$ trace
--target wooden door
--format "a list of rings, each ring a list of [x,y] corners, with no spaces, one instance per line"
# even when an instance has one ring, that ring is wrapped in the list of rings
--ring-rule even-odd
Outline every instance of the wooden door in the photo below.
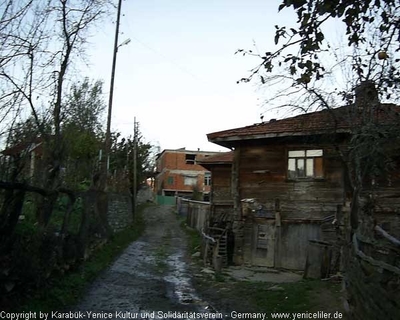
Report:
[[[275,220],[267,220],[266,223],[258,224],[254,224],[254,234],[252,246],[252,264],[256,266],[274,267],[275,263],[274,259],[275,253]]]

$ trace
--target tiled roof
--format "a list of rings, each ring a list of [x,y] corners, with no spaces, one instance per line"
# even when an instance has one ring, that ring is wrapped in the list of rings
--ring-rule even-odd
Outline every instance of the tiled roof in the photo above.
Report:
[[[242,140],[266,139],[271,138],[293,136],[304,136],[318,134],[328,134],[346,132],[350,132],[350,129],[361,122],[365,117],[367,110],[363,109],[357,109],[353,106],[344,106],[339,108],[314,112],[284,119],[260,123],[249,126],[211,133],[207,135],[209,141],[225,146],[232,145],[232,142]],[[389,123],[395,121],[398,123],[400,114],[400,107],[393,104],[381,104],[378,108],[374,108],[374,117],[377,122],[382,123]]]
[[[161,157],[162,155],[168,153],[186,154],[199,155],[211,155],[216,153],[218,153],[214,151],[210,151],[196,150],[198,151],[192,150],[187,150],[184,148],[180,148],[178,149],[165,149],[161,152],[156,155],[156,159],[162,158]]]
[[[27,152],[29,153],[33,151],[39,151],[40,154],[41,152],[43,139],[39,137],[35,138],[28,142],[23,142],[19,143],[0,152],[1,154],[11,156],[17,155],[22,153],[23,152]]]
[[[222,152],[211,156],[198,158],[197,157],[196,162],[202,165],[205,164],[227,164],[232,163],[233,159],[233,152]]]

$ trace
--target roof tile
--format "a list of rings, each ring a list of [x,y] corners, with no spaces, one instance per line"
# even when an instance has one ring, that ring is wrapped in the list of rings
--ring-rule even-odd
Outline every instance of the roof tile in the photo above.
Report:
[[[211,133],[207,135],[209,141],[217,143],[224,141],[233,141],[270,138],[287,136],[320,134],[336,132],[349,132],[351,128],[358,124],[362,123],[362,119],[367,115],[366,109],[357,109],[353,106],[345,106],[334,109],[324,110],[273,121],[256,124],[249,126]],[[381,123],[388,123],[394,121],[398,122],[400,113],[400,107],[393,104],[381,104],[378,108],[374,108],[374,118]]]

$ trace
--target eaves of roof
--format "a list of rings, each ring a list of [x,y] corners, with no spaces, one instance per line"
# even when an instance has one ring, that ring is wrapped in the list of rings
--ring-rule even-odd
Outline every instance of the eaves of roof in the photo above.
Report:
[[[336,109],[324,110],[273,121],[260,123],[249,126],[221,131],[208,134],[207,137],[209,141],[226,147],[231,147],[240,141],[245,141],[263,139],[271,139],[283,137],[288,137],[318,135],[346,133],[350,133],[353,127],[359,123],[361,123],[363,118],[369,113],[364,109],[351,106],[345,106]],[[380,123],[389,123],[394,121],[399,122],[400,107],[393,104],[382,104],[372,110],[374,119]]]
[[[30,153],[41,148],[41,147],[43,143],[40,139],[41,138],[38,138],[34,140],[36,141],[30,142],[26,142],[20,143],[1,151],[0,153],[7,156],[14,156],[20,154],[24,152]]]

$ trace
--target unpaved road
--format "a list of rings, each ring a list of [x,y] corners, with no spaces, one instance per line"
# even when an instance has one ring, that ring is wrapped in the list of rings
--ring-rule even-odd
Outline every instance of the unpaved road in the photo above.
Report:
[[[146,209],[144,216],[146,223],[146,229],[143,235],[136,241],[131,244],[109,269],[104,272],[90,287],[82,300],[73,310],[80,311],[90,311],[109,316],[112,315],[112,319],[121,319],[162,318],[166,312],[179,312],[181,316],[186,312],[212,313],[216,312],[207,303],[199,298],[192,285],[189,267],[186,262],[186,236],[181,229],[175,216],[172,212],[173,207],[167,206],[154,206]],[[93,319],[85,312],[85,319]]]

